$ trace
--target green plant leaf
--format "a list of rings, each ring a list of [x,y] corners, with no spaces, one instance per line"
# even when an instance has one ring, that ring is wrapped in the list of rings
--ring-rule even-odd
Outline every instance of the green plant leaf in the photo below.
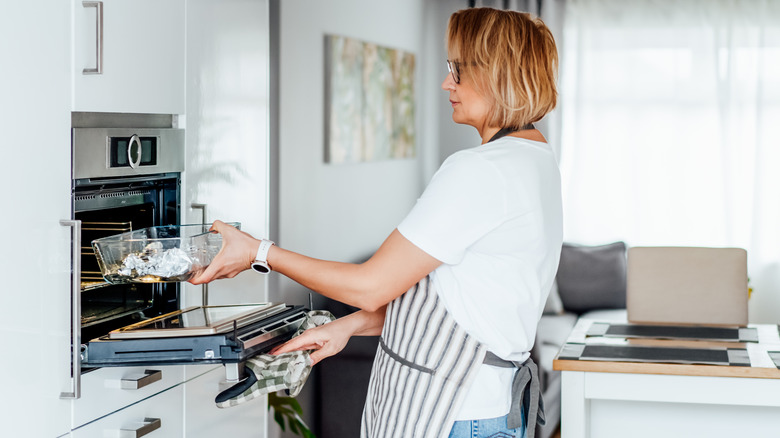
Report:
[[[289,427],[291,432],[306,438],[316,438],[306,424],[302,417],[303,410],[298,401],[291,397],[282,397],[275,393],[268,393],[268,409],[274,411],[274,418],[277,424],[279,424],[282,431],[286,431],[286,427],[285,422]]]
[[[275,421],[280,427],[282,431],[286,431],[284,417],[282,413],[280,412],[275,412],[274,417]]]

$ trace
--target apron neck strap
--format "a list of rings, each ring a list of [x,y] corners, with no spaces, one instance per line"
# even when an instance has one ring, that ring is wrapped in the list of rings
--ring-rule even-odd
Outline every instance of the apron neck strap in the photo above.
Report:
[[[518,129],[506,127],[499,130],[488,142],[489,143],[493,141],[501,138],[507,135],[520,130],[524,130],[535,129],[533,124],[526,124]]]

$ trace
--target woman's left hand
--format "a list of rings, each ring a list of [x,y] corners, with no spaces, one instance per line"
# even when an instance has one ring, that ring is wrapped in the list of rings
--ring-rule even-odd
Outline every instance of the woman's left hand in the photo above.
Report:
[[[352,336],[375,336],[380,334],[384,323],[386,305],[374,312],[369,312],[362,310],[353,313],[336,320],[308,330],[272,351],[271,353],[276,355],[293,351],[306,350],[312,350],[310,357],[314,364],[341,351]]]
[[[260,241],[245,232],[241,231],[236,228],[221,221],[217,220],[213,224],[210,231],[216,231],[222,235],[223,243],[221,250],[207,268],[196,276],[189,280],[190,283],[197,284],[207,283],[219,278],[231,278],[249,268],[257,253]]]
[[[275,349],[270,353],[277,355],[293,351],[308,350],[312,350],[310,357],[313,365],[326,358],[335,355],[343,349],[354,332],[354,328],[343,318],[342,318],[323,325],[306,330],[301,334]]]

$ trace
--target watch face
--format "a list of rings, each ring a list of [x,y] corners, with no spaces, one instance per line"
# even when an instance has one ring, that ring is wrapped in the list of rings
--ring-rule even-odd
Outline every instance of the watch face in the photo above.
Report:
[[[268,274],[270,272],[270,268],[266,262],[258,261],[254,261],[251,265],[252,269],[253,269],[257,272],[264,274]]]

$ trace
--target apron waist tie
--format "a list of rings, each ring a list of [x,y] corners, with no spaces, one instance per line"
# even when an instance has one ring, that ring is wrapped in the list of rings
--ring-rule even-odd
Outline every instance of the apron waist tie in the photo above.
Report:
[[[508,417],[508,427],[512,429],[522,427],[522,413],[526,413],[526,438],[535,438],[535,424],[544,426],[546,422],[537,366],[530,357],[525,362],[509,361],[500,358],[488,350],[483,363],[488,365],[507,368],[517,368],[512,385],[512,398],[511,407]]]

